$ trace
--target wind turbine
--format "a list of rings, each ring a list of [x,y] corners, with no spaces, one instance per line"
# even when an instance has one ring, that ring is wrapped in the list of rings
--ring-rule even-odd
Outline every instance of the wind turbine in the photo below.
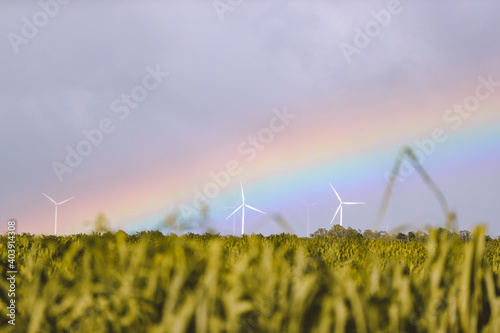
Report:
[[[335,193],[340,202],[340,203],[330,223],[331,225],[340,209],[340,226],[342,226],[342,207],[344,204],[347,205],[361,204],[365,204],[365,202],[343,202],[339,195],[331,183],[330,184],[330,185]]]
[[[242,205],[241,205],[226,218],[226,220],[233,215],[240,209],[242,209],[242,236],[244,233],[244,223],[245,211],[245,207],[246,207],[261,213],[266,214],[266,213],[255,208],[246,204],[245,205],[245,200],[243,188],[242,183],[240,182],[242,197]]]
[[[309,237],[310,233],[309,234],[310,217],[310,208],[316,205],[317,203],[317,202],[309,204],[303,201],[302,202],[307,208],[307,233],[306,237]]]
[[[57,213],[58,205],[60,205],[69,201],[73,199],[75,197],[72,197],[63,201],[58,203],[54,201],[54,200],[44,193],[42,193],[42,194],[55,204],[55,229],[54,234],[57,235]]]

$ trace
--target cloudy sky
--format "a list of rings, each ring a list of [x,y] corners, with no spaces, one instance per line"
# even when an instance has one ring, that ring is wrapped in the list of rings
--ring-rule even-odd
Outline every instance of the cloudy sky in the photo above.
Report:
[[[361,229],[415,230],[444,224],[444,214],[432,192],[407,162],[397,182],[382,226],[374,223],[392,166],[402,146],[411,146],[458,216],[460,229],[469,229],[478,224],[488,224],[490,235],[500,235],[500,66],[499,3],[494,1],[298,1],[85,1],[41,0],[27,3],[7,2],[0,3],[0,130],[2,163],[0,177],[0,231],[5,232],[7,219],[16,218],[19,232],[54,233],[54,206],[41,192],[58,202],[75,197],[58,208],[58,234],[88,232],[98,213],[105,213],[113,229],[131,232],[153,229],[202,232],[209,228],[223,234],[241,233],[241,215],[224,220],[241,202],[240,181],[244,186],[246,203],[268,214],[245,210],[245,232],[268,234],[292,230],[300,236],[306,235],[309,202],[310,231],[328,227],[339,203],[329,183],[333,184],[344,201],[364,201],[365,205],[343,206],[343,225]]]

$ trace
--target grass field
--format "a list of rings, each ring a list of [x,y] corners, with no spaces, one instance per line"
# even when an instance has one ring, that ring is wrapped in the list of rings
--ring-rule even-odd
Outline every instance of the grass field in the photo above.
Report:
[[[333,237],[325,233],[311,238],[300,238],[285,234],[266,237],[259,235],[238,237],[211,235],[164,236],[158,232],[145,232],[129,236],[125,232],[60,237],[23,234],[16,237],[18,271],[16,293],[16,326],[6,324],[7,294],[10,286],[7,280],[7,236],[1,236],[0,251],[2,277],[0,281],[2,317],[1,332],[350,332],[500,332],[500,239],[485,241],[484,228],[476,228],[470,241],[461,240],[457,234],[431,231],[426,241],[393,238],[367,239],[359,236]]]

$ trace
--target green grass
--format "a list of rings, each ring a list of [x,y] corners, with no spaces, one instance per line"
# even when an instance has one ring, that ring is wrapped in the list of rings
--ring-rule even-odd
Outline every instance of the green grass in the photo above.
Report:
[[[328,237],[300,238],[289,235],[226,237],[211,235],[164,236],[157,232],[146,232],[130,236],[122,232],[64,237],[21,235],[16,239],[18,268],[16,297],[17,311],[15,330],[7,323],[3,309],[0,332],[285,332],[500,332],[500,239],[485,242],[484,229],[478,227],[469,243],[436,231],[431,232],[427,242],[390,239],[336,238]],[[0,307],[6,310],[8,299],[6,236],[2,236],[0,246]]]

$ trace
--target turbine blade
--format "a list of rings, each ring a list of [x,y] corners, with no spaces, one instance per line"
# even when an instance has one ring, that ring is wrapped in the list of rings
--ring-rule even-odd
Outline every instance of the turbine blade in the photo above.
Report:
[[[332,224],[334,220],[342,206],[342,204],[340,204],[337,209],[330,223],[331,224]]]
[[[242,205],[240,206],[227,217],[226,220],[233,215],[241,208],[244,206]]]
[[[242,196],[243,205],[245,202],[244,193],[242,183],[240,180],[240,182]]]
[[[241,199],[238,199],[235,203],[235,205],[231,206],[225,206],[220,208],[229,209],[234,209],[234,206],[238,204],[239,202],[240,204]]]
[[[75,197],[72,197],[68,199],[61,202],[56,205],[59,205],[65,203],[73,199]]]
[[[342,201],[339,195],[331,183],[329,183],[332,188],[334,191],[337,197],[342,204]]]
[[[55,204],[57,204],[54,200],[44,193],[42,191],[42,194]]]
[[[246,207],[258,212],[265,214],[266,214],[266,213],[251,206],[245,204]]]
[[[357,204],[366,204],[366,202],[343,202],[343,204],[349,205],[350,203],[350,205]]]

